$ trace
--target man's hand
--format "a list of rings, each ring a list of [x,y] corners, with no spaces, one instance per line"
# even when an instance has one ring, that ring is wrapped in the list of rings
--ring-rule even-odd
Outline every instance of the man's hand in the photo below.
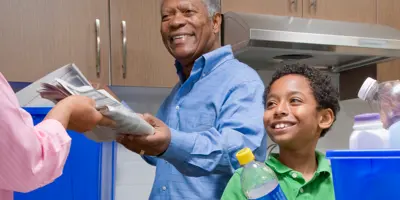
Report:
[[[166,151],[170,143],[171,139],[171,133],[169,127],[160,120],[153,116],[149,114],[145,114],[141,117],[154,127],[155,131],[154,135],[136,135],[122,134],[117,138],[117,142],[121,144],[130,150],[139,154],[143,154],[153,156],[158,156]]]

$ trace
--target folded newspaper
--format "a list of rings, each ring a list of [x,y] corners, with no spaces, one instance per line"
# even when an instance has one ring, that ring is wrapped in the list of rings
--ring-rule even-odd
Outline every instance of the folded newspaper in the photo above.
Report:
[[[33,83],[17,93],[17,96],[20,101],[21,106],[45,106],[46,103],[36,103],[38,102],[42,102],[43,99],[47,99],[55,104],[61,100],[71,95],[80,95],[89,97],[95,100],[96,104],[96,109],[100,111],[104,116],[108,117],[116,122],[116,128],[104,127],[96,127],[94,130],[84,133],[88,138],[98,142],[102,142],[115,140],[119,132],[120,133],[143,134],[154,134],[154,128],[133,111],[125,106],[104,89],[95,89],[74,64],[69,64],[53,72]],[[38,101],[40,97],[42,100]]]

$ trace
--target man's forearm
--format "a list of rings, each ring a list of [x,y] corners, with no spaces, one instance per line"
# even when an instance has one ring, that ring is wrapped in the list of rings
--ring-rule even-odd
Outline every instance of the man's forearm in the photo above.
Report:
[[[260,143],[265,142],[260,134],[263,133],[245,135],[238,131],[231,129],[229,130],[225,129],[223,133],[219,133],[216,129],[213,128],[208,131],[197,133],[189,133],[181,132],[171,129],[172,137],[170,145],[165,153],[159,157],[166,160],[175,166],[175,168],[183,174],[189,176],[204,176],[212,174],[232,174],[239,166],[234,155],[240,148],[248,147],[254,150],[263,145]],[[226,144],[226,137],[237,138],[235,142],[231,144]]]

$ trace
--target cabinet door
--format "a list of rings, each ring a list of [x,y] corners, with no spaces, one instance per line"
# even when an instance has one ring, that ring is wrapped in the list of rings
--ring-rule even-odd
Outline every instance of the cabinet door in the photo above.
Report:
[[[242,12],[250,13],[269,14],[274,15],[293,16],[302,17],[302,4],[303,0],[246,0],[248,1],[240,0],[221,0],[221,7],[222,13],[229,12],[227,11]]]
[[[89,80],[105,83],[108,83],[109,75],[109,53],[108,0],[102,0],[1,0],[0,5],[0,70],[9,81],[14,81],[31,82],[64,65],[70,63],[75,63]],[[96,27],[95,22],[99,18],[100,26],[99,32],[100,48],[100,73],[97,75],[97,44]]]
[[[303,0],[303,18],[315,18],[331,20],[346,21],[356,22],[371,23],[376,23],[377,21],[376,17],[377,13],[376,4],[377,6],[377,0]]]
[[[111,41],[112,51],[111,55],[112,59],[111,65],[112,71],[112,85],[135,86],[160,87],[171,87],[177,83],[178,79],[173,58],[166,49],[162,41],[160,31],[161,16],[160,13],[160,0],[110,0],[111,9]],[[121,22],[124,21],[125,25]]]
[[[387,25],[400,30],[400,0],[378,0],[378,23],[380,24]],[[396,60],[394,61],[378,64],[377,69],[377,77],[379,81],[384,81],[391,80],[400,79],[400,60]]]

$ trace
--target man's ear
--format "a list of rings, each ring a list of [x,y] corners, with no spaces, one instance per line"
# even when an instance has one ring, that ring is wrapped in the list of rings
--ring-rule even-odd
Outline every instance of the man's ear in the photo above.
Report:
[[[333,113],[332,109],[328,108],[329,109],[323,109],[319,111],[319,116],[318,123],[320,128],[323,129],[327,129],[331,127],[335,119],[334,112]]]
[[[216,12],[212,18],[213,26],[213,33],[216,34],[220,32],[222,20],[222,14],[217,12],[217,14]]]

